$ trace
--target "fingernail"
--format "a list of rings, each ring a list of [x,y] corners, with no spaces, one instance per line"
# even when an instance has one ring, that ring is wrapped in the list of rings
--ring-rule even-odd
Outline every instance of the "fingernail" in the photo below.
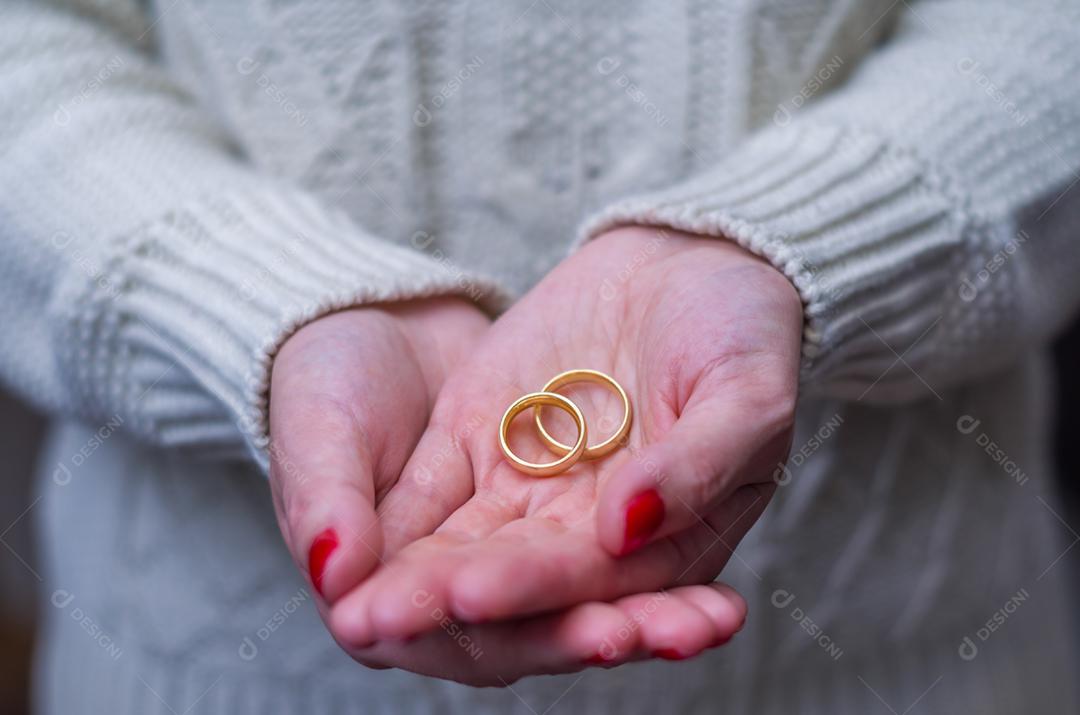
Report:
[[[692,656],[689,654],[684,654],[673,648],[663,648],[652,651],[652,656],[655,658],[660,658],[665,660],[676,661],[684,660]]]
[[[316,536],[309,550],[309,573],[314,587],[319,595],[323,597],[322,584],[323,576],[326,565],[331,555],[339,544],[336,533],[332,528],[328,528]]]
[[[627,554],[644,545],[659,527],[663,520],[665,511],[663,500],[655,489],[651,489],[640,494],[631,499],[627,507],[625,533],[623,553]]]
[[[597,653],[584,659],[583,663],[590,666],[597,665],[605,665],[613,662],[613,659],[606,658],[603,654]]]

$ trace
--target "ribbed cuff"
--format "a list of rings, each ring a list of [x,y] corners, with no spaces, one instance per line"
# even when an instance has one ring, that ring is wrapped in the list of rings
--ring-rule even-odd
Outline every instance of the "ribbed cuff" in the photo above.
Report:
[[[948,259],[961,241],[963,219],[959,201],[929,167],[913,156],[870,134],[832,126],[803,126],[764,129],[710,172],[665,191],[619,202],[584,223],[580,240],[587,240],[619,225],[651,225],[730,239],[768,260],[794,283],[805,304],[802,382],[848,396],[882,373],[906,348],[932,329],[941,314],[941,300],[952,275]]]
[[[200,456],[239,457],[250,452],[264,468],[268,465],[267,402],[272,359],[283,342],[302,325],[327,313],[358,305],[442,295],[461,295],[494,312],[506,301],[499,288],[489,280],[464,273],[417,250],[371,237],[340,212],[330,211],[302,193],[272,189],[249,195],[232,195],[189,204],[115,242],[93,281],[77,280],[79,294],[56,304],[75,306],[59,342],[73,391],[91,414],[114,406],[124,428],[153,436],[155,442],[172,447],[195,447]]]

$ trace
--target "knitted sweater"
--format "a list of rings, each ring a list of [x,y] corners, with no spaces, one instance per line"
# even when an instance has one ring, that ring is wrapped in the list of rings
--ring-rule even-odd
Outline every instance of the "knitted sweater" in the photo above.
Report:
[[[62,417],[43,464],[35,516],[43,527],[46,621],[37,692],[44,713],[525,712],[1076,712],[1060,556],[1077,534],[1057,516],[1043,444],[1049,400],[1039,349],[1080,302],[1080,249],[1074,235],[1080,211],[1080,11],[1070,2],[695,0],[673,3],[548,0],[422,3],[268,2],[87,0],[4,6],[0,26],[0,273],[0,377],[28,400]],[[804,297],[806,315],[798,431],[777,497],[722,576],[748,595],[749,625],[729,646],[685,664],[648,664],[519,682],[510,690],[477,690],[402,673],[366,671],[334,647],[277,536],[264,480],[268,372],[276,348],[300,325],[339,307],[441,294],[465,294],[496,313],[586,238],[619,223],[655,224],[738,242],[782,269]]]

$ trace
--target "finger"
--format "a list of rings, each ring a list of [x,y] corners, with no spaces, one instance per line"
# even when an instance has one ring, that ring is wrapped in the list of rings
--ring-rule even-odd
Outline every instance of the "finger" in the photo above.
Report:
[[[333,609],[330,620],[332,632],[345,649],[366,664],[376,667],[398,667],[422,674],[451,679],[473,685],[508,685],[526,675],[566,673],[597,665],[610,666],[650,656],[648,646],[653,642],[674,642],[686,648],[707,647],[720,639],[718,634],[733,635],[745,612],[745,603],[732,589],[718,584],[666,592],[638,594],[613,603],[593,602],[578,604],[560,612],[524,620],[469,626],[445,617],[436,630],[410,642],[382,642],[370,647],[359,647],[350,640],[350,619],[340,603]],[[664,634],[665,641],[654,635],[646,643],[644,622],[651,634]],[[655,603],[667,604],[656,609]]]
[[[670,660],[681,660],[695,656],[707,649],[725,644],[741,626],[745,615],[745,602],[729,587],[718,584],[686,586],[659,593],[658,597],[644,601],[639,597],[631,597],[623,608],[634,608],[634,621],[640,623],[640,648],[654,657]]]
[[[708,584],[683,587],[672,589],[672,593],[676,593],[692,603],[708,616],[713,625],[715,638],[709,647],[715,647],[725,644],[744,626],[748,611],[747,603],[737,591],[729,585],[719,582],[713,582]]]
[[[457,565],[450,573],[446,602],[454,617],[470,622],[491,621],[562,608],[577,602],[614,599],[627,594],[655,590],[663,587],[712,581],[728,561],[733,550],[761,513],[771,495],[767,489],[749,485],[738,490],[698,524],[625,557],[615,557],[602,548],[591,529],[556,529],[540,517],[519,520],[481,541],[460,545],[454,558]]]
[[[456,417],[445,402],[440,402],[433,413],[432,420],[405,466],[400,478],[379,505],[378,512],[385,522],[386,554],[388,558],[407,545],[433,532],[474,496],[474,466],[467,447],[474,434],[486,428],[487,420],[479,415]]]
[[[453,528],[472,533],[485,533],[506,522],[498,515],[479,515],[479,519],[463,519],[456,516],[460,509],[472,505],[477,482],[495,457],[491,453],[476,454],[488,440],[483,438],[498,431],[498,415],[477,406],[488,405],[490,395],[511,395],[520,393],[520,389],[497,376],[488,375],[489,381],[481,385],[471,373],[459,373],[445,385],[432,413],[430,422],[405,467],[401,477],[378,506],[386,524],[386,553],[391,556],[404,546],[432,533],[449,520],[456,524]],[[484,507],[502,511],[500,505],[492,503]],[[495,519],[492,526],[488,526],[489,516]]]
[[[276,358],[272,374],[270,409],[271,480],[278,519],[291,553],[300,569],[307,572],[315,590],[330,602],[358,583],[378,564],[383,540],[374,507],[377,482],[394,479],[427,421],[429,397],[415,370],[397,369],[407,348],[399,332],[385,330],[385,321],[368,315],[361,323],[356,314],[339,313],[309,324],[286,342]]]
[[[436,629],[449,612],[446,584],[459,564],[461,551],[452,548],[463,536],[436,534],[417,541],[403,549],[364,582],[341,598],[335,605],[338,620],[348,634],[350,643],[368,645],[381,640],[407,640]]]
[[[715,639],[714,628],[708,616],[691,602],[669,592],[660,592],[647,597],[635,596],[619,600],[624,609],[629,612],[639,631],[639,651],[652,657],[668,660],[681,660],[700,653]]]
[[[316,592],[331,602],[362,579],[377,565],[382,546],[381,534],[374,508],[374,488],[372,459],[353,417],[341,408],[317,399],[294,403],[287,392],[271,408],[271,475],[279,521],[291,552],[300,569],[306,571]]]
[[[369,629],[368,640],[407,639],[433,628],[442,615],[450,612],[449,585],[455,573],[460,570],[471,556],[471,550],[464,547],[489,535],[500,527],[520,517],[520,508],[496,499],[493,493],[485,492],[472,498],[441,525],[435,534],[420,538],[406,545],[388,560],[386,567],[379,570],[346,597],[349,607],[364,613],[357,615],[357,633],[362,624]],[[382,520],[387,523],[390,519],[385,513]]]
[[[760,369],[745,371],[734,381],[720,368],[700,378],[677,421],[662,439],[634,453],[601,488],[596,516],[599,541],[612,554],[626,554],[697,523],[702,515],[709,514],[741,484],[768,482],[790,446],[795,400],[795,378],[764,360]]]
[[[625,614],[615,605],[604,603],[584,603],[556,614],[492,624],[462,624],[444,615],[436,629],[409,641],[380,641],[374,644],[358,643],[352,640],[352,617],[337,606],[331,611],[330,622],[331,631],[342,646],[361,662],[403,668],[416,673],[454,680],[473,685],[507,685],[526,675],[572,672],[600,662],[621,662],[633,656],[637,648],[637,639],[627,640],[619,635],[630,631]],[[602,648],[610,648],[614,642],[620,650],[608,650],[610,658],[602,659],[597,655]]]
[[[436,629],[443,617],[461,618],[461,607],[451,602],[452,585],[460,572],[470,570],[470,562],[475,562],[485,550],[477,547],[485,541],[456,531],[438,533],[421,539],[407,546],[357,588],[345,595],[337,605],[340,622],[348,619],[351,642],[369,644],[381,640],[407,640]],[[538,524],[527,532],[516,522],[520,537],[544,542],[550,534],[543,531],[560,528],[550,522],[542,528]],[[529,609],[516,613],[507,608],[507,616],[531,616],[545,609]],[[600,555],[604,555],[592,539],[583,539]],[[490,619],[478,616],[465,619],[475,623]],[[508,546],[509,534],[501,534],[500,543]],[[487,588],[491,580],[483,580],[477,588]],[[578,601],[568,600],[559,604],[569,606]]]
[[[381,638],[407,639],[433,629],[445,614],[471,622],[510,618],[561,608],[583,601],[604,600],[679,583],[702,583],[715,577],[769,500],[768,490],[744,486],[691,529],[627,559],[617,559],[600,546],[590,520],[569,527],[556,520],[536,516],[523,519],[475,496],[453,518],[461,517],[458,529],[440,529],[439,533],[407,547],[346,599],[354,613],[356,639],[371,642]],[[466,528],[466,523],[483,523],[483,527]],[[458,541],[446,540],[448,536],[465,536]]]
[[[275,359],[270,394],[271,445],[275,502],[284,535],[299,566],[309,572],[314,588],[332,601],[360,582],[379,562],[384,546],[382,526],[373,504],[394,486],[430,419],[431,404],[448,371],[465,349],[487,326],[487,320],[476,310],[463,307],[459,300],[446,299],[338,312],[308,323],[285,342]],[[423,512],[428,502],[420,501],[412,505],[413,512]]]

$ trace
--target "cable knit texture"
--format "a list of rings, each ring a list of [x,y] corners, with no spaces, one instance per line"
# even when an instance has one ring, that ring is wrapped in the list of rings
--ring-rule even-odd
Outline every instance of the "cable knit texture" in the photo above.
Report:
[[[44,712],[545,712],[874,712],[1075,712],[1059,556],[1074,534],[1056,518],[1042,440],[1050,393],[1037,352],[1080,303],[1075,227],[1080,219],[1080,12],[1073,2],[747,0],[430,2],[70,0],[6,5],[0,29],[0,299],[0,377],[30,401],[67,419],[42,464],[46,594],[51,594],[37,696]],[[800,291],[806,308],[801,401],[794,453],[778,496],[724,575],[751,601],[751,622],[730,647],[689,663],[643,665],[570,677],[528,679],[508,691],[477,691],[404,674],[362,671],[330,643],[278,538],[257,465],[266,466],[266,385],[275,350],[303,323],[344,307],[434,295],[464,295],[496,314],[579,244],[619,224],[649,224],[738,242],[782,270]],[[599,282],[633,279],[615,265]]]

